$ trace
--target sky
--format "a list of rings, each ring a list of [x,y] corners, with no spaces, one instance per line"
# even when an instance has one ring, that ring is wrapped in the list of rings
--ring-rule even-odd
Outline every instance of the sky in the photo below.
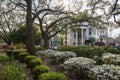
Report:
[[[113,32],[109,32],[109,36],[114,38],[119,37],[120,33],[120,28],[115,28],[111,31]]]

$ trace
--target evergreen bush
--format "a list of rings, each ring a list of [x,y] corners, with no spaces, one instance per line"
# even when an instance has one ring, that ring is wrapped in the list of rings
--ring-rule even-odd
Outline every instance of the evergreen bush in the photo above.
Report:
[[[43,50],[43,48],[39,46],[35,46],[34,49],[35,47],[35,52]]]
[[[13,51],[11,50],[7,50],[5,51],[7,55],[7,56],[12,57],[13,53]]]
[[[18,59],[18,55],[24,51],[20,50],[14,50],[13,53],[13,57],[16,59]]]
[[[29,55],[30,55],[30,54],[26,52],[23,52],[18,55],[20,62],[23,62],[21,63],[25,62],[25,57]]]
[[[47,72],[49,73],[44,73],[40,75],[38,80],[67,80],[67,79],[64,74],[63,74],[56,72]]]
[[[35,68],[34,67],[42,64],[42,60],[40,59],[32,59],[32,61],[31,59],[29,63],[28,61],[28,67],[31,69]]]
[[[37,57],[33,55],[29,55],[25,57],[25,63],[28,64],[30,60],[38,58]]]
[[[46,73],[50,71],[50,68],[48,66],[44,65],[42,65],[34,67],[32,71],[34,75],[34,77],[37,77],[41,74]]]
[[[70,51],[76,53],[77,56],[80,57],[84,57],[93,58],[95,56],[100,56],[104,53],[109,52],[115,54],[120,54],[120,51],[116,49],[104,47],[105,46],[77,46],[79,47],[73,46],[60,46],[56,49],[59,51]]]

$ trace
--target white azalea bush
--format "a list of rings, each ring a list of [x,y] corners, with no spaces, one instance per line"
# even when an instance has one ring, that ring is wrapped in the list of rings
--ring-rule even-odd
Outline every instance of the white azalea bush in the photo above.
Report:
[[[91,59],[80,57],[76,58],[73,58],[69,59],[64,62],[63,66],[65,70],[64,70],[66,75],[68,76],[69,80],[120,80],[120,66],[116,65],[110,64],[97,65],[96,63],[97,62]]]
[[[62,66],[62,70],[64,73],[68,78],[68,80],[120,80],[120,56],[119,54],[105,53],[100,56],[96,56],[92,59],[81,57],[76,57],[76,54],[75,53],[66,51],[63,52],[59,51],[47,50],[45,51],[39,51],[35,54],[38,56],[43,60],[45,64],[46,64],[50,67],[52,71],[60,70],[58,70],[60,65]]]
[[[102,56],[98,58],[95,59],[98,60],[99,58],[100,64],[110,64],[119,65],[120,67],[120,55],[118,54],[107,53],[103,53],[105,54],[102,54]]]
[[[111,64],[107,65],[109,64],[105,64],[103,65],[99,65],[92,67],[94,68],[89,68],[89,71],[88,76],[90,80],[120,80],[120,66],[110,65]]]
[[[78,58],[74,58],[68,59],[68,60],[64,62],[63,66],[65,70],[64,70],[66,75],[67,75],[69,79],[67,80],[87,80],[88,78],[87,73],[88,75],[88,70],[91,68],[95,66],[96,62],[95,60],[94,62],[94,60],[82,57],[76,57]]]
[[[44,51],[37,51],[39,52],[35,53],[43,59],[46,59],[50,62],[55,64],[56,63],[62,63],[67,59],[74,57],[76,57],[76,54],[72,52],[67,51],[61,52],[63,51],[57,51],[51,50],[48,50]],[[43,60],[43,61],[44,61],[45,60]]]

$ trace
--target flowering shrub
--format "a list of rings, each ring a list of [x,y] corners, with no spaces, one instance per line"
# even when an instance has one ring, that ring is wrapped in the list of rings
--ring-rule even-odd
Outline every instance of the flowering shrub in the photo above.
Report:
[[[94,67],[96,63],[97,62],[91,59],[80,57],[77,58],[73,58],[69,59],[68,60],[64,62],[63,66],[65,70],[65,74],[70,78],[67,80],[87,80],[88,78],[88,76],[87,76],[89,68],[93,67],[93,65]]]
[[[117,66],[105,64],[103,65],[94,66],[93,68],[90,68],[88,76],[90,80],[120,80],[120,66]]]
[[[64,65],[65,69],[69,69],[74,67],[79,68],[88,68],[94,66],[96,64],[96,60],[95,62],[94,60],[82,57],[76,57],[78,58],[74,58],[68,59],[68,60],[64,62]]]
[[[67,59],[69,58],[76,57],[76,54],[72,52],[65,51],[63,52],[50,50],[45,50],[47,51],[40,51],[36,53],[38,56],[42,57],[42,59],[45,58],[50,59],[48,60],[52,63],[61,63],[62,61],[62,63]],[[44,60],[43,59],[43,61],[44,61]]]
[[[120,67],[120,55],[116,54],[108,53],[104,53],[99,59],[102,65],[103,64],[110,64],[119,65]],[[97,59],[98,59],[98,58],[97,57]]]
[[[97,62],[91,59],[80,57],[76,58],[72,58],[65,61],[63,65],[64,69],[65,69],[65,73],[69,78],[69,80],[89,80],[87,79],[92,80],[120,80],[120,67],[119,65],[120,55],[108,53],[104,53],[106,54],[103,54],[101,58],[100,58],[102,62],[103,59],[103,63],[107,63],[108,64],[98,65],[95,63]]]

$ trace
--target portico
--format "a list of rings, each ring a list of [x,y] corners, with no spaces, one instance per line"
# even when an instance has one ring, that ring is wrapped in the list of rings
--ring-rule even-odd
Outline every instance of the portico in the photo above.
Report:
[[[83,27],[76,28],[75,30],[69,30],[68,33],[68,38],[67,36],[68,40],[67,38],[67,44],[69,45],[73,45],[77,46],[80,45],[84,45],[86,39],[87,40],[89,37],[89,32],[88,28],[83,26]]]
[[[75,39],[76,43],[76,46],[80,45],[84,45],[85,41],[86,40],[87,40],[89,36],[88,37],[88,33],[89,33],[87,28],[85,27],[81,27],[81,28],[76,31],[75,30],[76,35]],[[78,30],[79,30],[79,31],[78,32]]]

